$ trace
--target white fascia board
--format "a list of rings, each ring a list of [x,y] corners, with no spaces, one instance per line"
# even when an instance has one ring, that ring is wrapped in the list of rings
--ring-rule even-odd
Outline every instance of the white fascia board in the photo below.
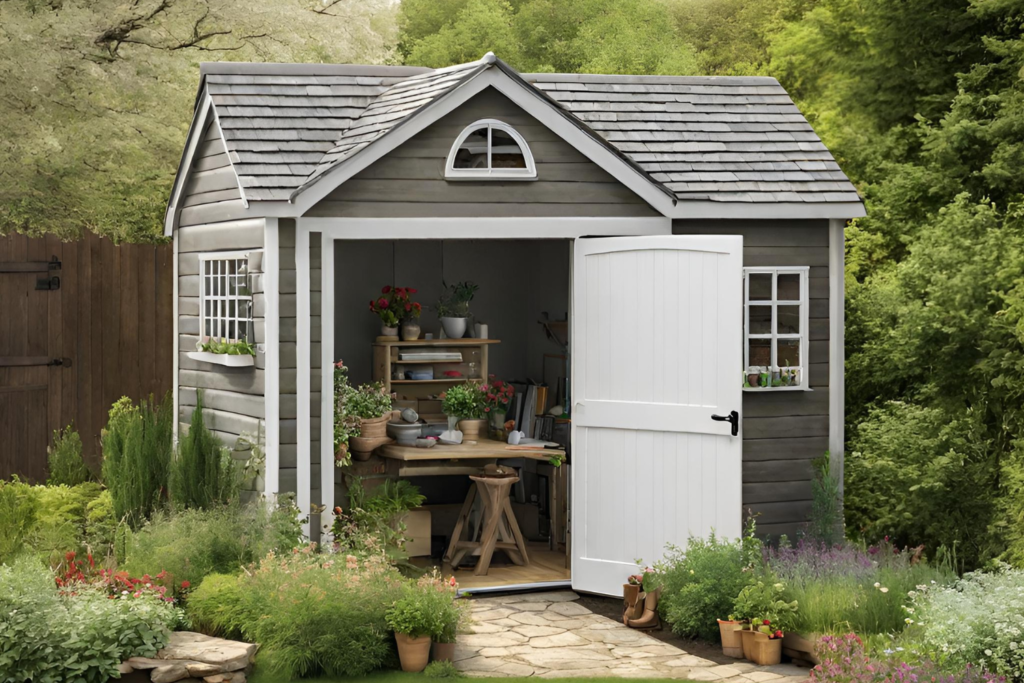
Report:
[[[311,380],[311,351],[309,230],[296,220],[295,239],[296,286],[296,391],[297,413],[297,470],[296,495],[300,519],[305,520],[302,524],[304,537],[310,538],[311,502]]]
[[[829,427],[830,474],[838,480],[840,501],[844,495],[845,394],[845,220],[831,220],[829,224]]]
[[[266,305],[264,314],[265,330],[265,368],[264,372],[265,434],[264,495],[268,501],[275,501],[279,490],[280,464],[280,381],[279,246],[278,219],[266,218],[264,230],[263,289]]]
[[[176,225],[178,216],[181,210],[179,205],[182,192],[188,177],[188,171],[192,166],[195,153],[199,146],[209,113],[213,105],[205,87],[200,96],[200,104],[196,109],[187,136],[185,149],[180,160],[172,191],[171,200],[165,212],[164,227],[164,236],[169,237],[173,235],[173,230]]]
[[[647,217],[451,217],[381,218],[308,217],[300,219],[304,230],[323,233],[324,240],[345,239],[565,239],[598,236],[672,235],[672,221],[667,216]]]
[[[668,215],[674,201],[664,191],[559,113],[554,106],[495,67],[481,72],[445,95],[435,100],[394,129],[322,175],[318,180],[293,198],[298,215],[303,215],[340,185],[488,87],[493,87],[549,128],[664,215]]]
[[[863,204],[858,202],[836,203],[789,202],[783,203],[755,202],[728,202],[680,200],[668,215],[675,219],[848,219],[866,216]]]
[[[334,241],[322,234],[321,249],[321,309],[319,313],[321,318],[321,389],[320,422],[321,504],[324,508],[320,518],[321,528],[321,544],[328,544],[333,540],[330,535],[333,527],[335,500],[334,420],[327,417],[334,414],[333,374],[334,370],[334,318],[335,302]]]

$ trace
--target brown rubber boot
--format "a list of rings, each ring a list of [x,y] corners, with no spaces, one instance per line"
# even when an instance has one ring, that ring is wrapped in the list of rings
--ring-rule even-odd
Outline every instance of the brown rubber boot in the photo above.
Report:
[[[660,628],[660,621],[657,610],[658,601],[662,587],[658,587],[654,592],[647,592],[644,596],[644,609],[642,615],[637,619],[625,619],[626,625],[632,628],[643,630],[651,630]]]
[[[623,609],[623,624],[627,623],[627,619],[633,619],[641,617],[643,607],[644,595],[640,585],[624,584],[623,589],[624,600]]]

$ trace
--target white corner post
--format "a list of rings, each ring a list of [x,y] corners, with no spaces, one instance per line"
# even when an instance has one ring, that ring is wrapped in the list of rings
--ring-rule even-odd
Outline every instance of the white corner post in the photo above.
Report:
[[[829,299],[829,444],[831,473],[838,479],[840,498],[842,503],[844,489],[845,393],[845,349],[844,345],[845,311],[845,219],[832,219],[829,223],[829,280],[830,284]]]
[[[334,299],[334,240],[326,233],[321,234],[321,389],[320,422],[321,502],[324,507],[321,517],[321,543],[328,543],[332,540],[330,534],[334,519],[335,495],[334,429],[333,413],[334,409],[333,380],[334,346],[334,328],[333,321]]]
[[[172,304],[173,351],[172,356],[172,403],[173,415],[172,444],[177,447],[181,419],[180,410],[179,363],[179,356],[181,352],[179,332],[179,237],[177,233],[172,231],[172,295],[173,299]]]
[[[301,519],[305,520],[302,525],[304,536],[310,538],[311,498],[311,455],[310,451],[311,417],[310,386],[311,367],[310,348],[311,337],[310,320],[310,287],[309,232],[300,219],[296,219],[295,240],[296,284],[296,370],[297,463],[296,495]]]
[[[264,412],[265,430],[264,496],[268,502],[275,503],[279,489],[280,459],[280,340],[279,269],[280,268],[278,218],[266,218],[264,230],[263,287],[265,306],[264,320],[265,324]]]

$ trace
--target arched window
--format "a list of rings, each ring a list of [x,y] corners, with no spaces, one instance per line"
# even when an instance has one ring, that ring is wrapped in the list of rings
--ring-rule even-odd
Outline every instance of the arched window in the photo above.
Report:
[[[512,179],[527,180],[536,178],[536,169],[533,157],[525,140],[510,126],[498,120],[484,119],[475,122],[466,127],[455,141],[447,158],[445,177],[449,179]]]

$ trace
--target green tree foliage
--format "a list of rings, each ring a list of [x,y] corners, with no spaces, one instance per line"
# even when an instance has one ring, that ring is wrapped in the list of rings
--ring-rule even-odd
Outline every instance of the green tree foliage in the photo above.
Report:
[[[386,0],[247,0],[68,0],[48,2],[0,2],[0,159],[0,232],[55,233],[70,239],[84,227],[117,240],[148,241],[160,236],[162,219],[188,127],[198,81],[200,61],[282,61],[385,63],[391,58],[394,35],[394,4]]]
[[[239,477],[233,466],[232,459],[217,437],[204,424],[202,395],[200,391],[188,431],[179,436],[178,452],[171,465],[170,490],[171,500],[175,507],[207,509],[226,502],[237,492]]]
[[[82,453],[83,445],[79,434],[71,425],[62,430],[55,430],[53,434],[53,444],[48,449],[48,484],[74,486],[86,482],[90,477],[90,472],[84,461]]]
[[[172,447],[173,415],[172,402],[169,393],[159,406],[153,400],[143,401],[136,407],[128,397],[123,397],[113,405],[109,413],[108,423],[101,436],[103,456],[102,471],[103,482],[111,493],[115,517],[126,522],[132,528],[138,528],[167,499],[168,475]]]

